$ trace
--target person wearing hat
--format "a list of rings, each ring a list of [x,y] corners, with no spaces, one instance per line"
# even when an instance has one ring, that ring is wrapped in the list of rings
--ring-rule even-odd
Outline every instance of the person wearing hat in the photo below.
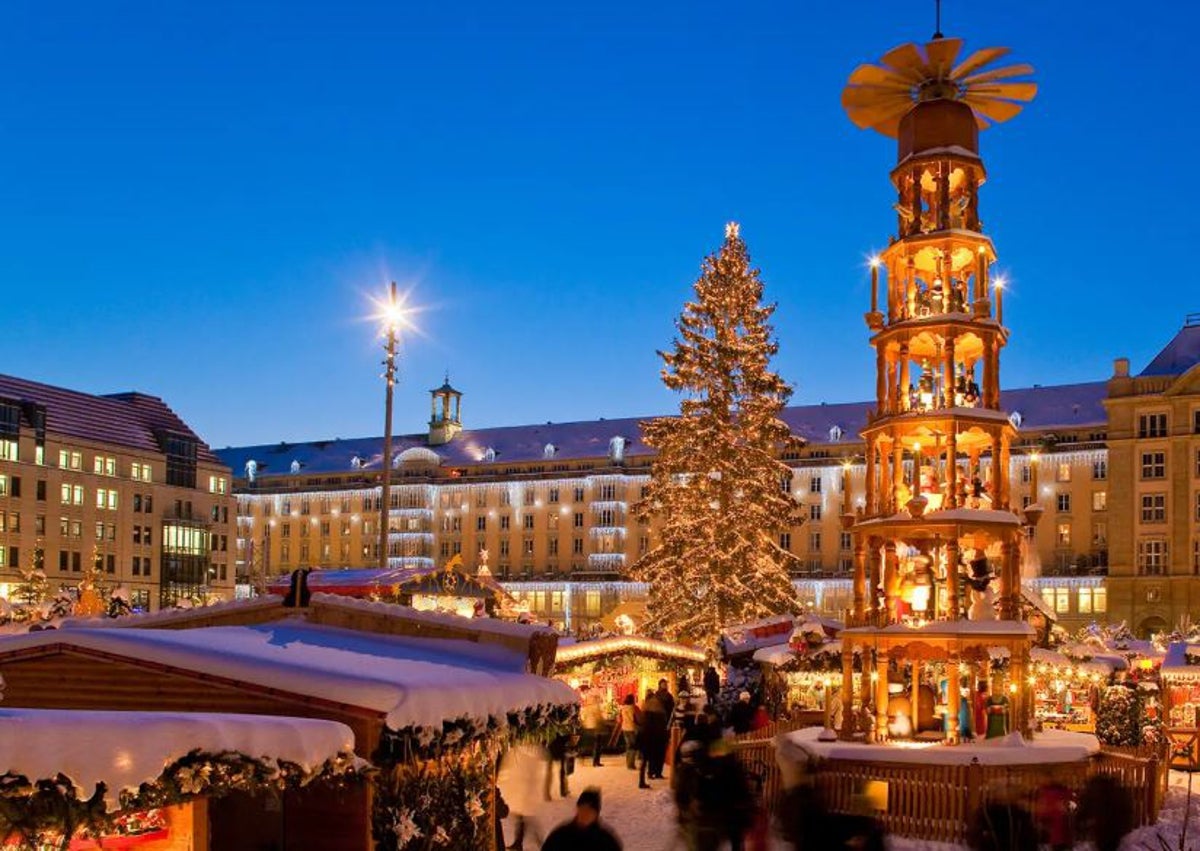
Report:
[[[737,703],[733,706],[730,712],[730,724],[735,734],[742,734],[750,731],[755,710],[751,704],[751,694],[744,690],[739,694]]]
[[[621,843],[611,831],[598,821],[601,807],[601,794],[599,788],[589,787],[580,794],[574,818],[556,827],[549,835],[542,846],[542,851],[621,851],[622,847]]]

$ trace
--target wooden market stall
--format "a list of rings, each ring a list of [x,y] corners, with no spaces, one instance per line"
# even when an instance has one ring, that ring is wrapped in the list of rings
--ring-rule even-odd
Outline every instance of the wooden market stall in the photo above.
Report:
[[[631,693],[639,703],[647,690],[655,689],[660,679],[665,679],[672,694],[677,694],[682,680],[694,685],[700,685],[707,654],[693,647],[637,636],[612,636],[561,646],[556,652],[554,676],[576,689],[586,686],[600,691],[606,718],[615,716],[617,706]]]
[[[355,752],[381,769],[367,786],[327,795],[300,789],[272,799],[225,798],[211,804],[212,845],[226,851],[250,851],[272,843],[298,851],[346,851],[397,848],[398,836],[414,828],[432,832],[440,821],[456,824],[443,847],[452,851],[490,849],[495,750],[517,737],[552,735],[566,727],[576,712],[577,696],[560,682],[527,671],[550,673],[558,638],[550,631],[503,622],[418,612],[408,608],[317,594],[305,605],[288,608],[278,596],[176,613],[66,624],[67,628],[0,638],[0,661],[7,684],[5,706],[49,709],[242,713],[338,721],[353,731]],[[249,824],[262,831],[261,837],[232,827]]]
[[[1200,645],[1183,642],[1175,642],[1170,645],[1161,667],[1161,678],[1165,696],[1166,725],[1165,731],[1168,740],[1171,767],[1188,770],[1200,770]]]

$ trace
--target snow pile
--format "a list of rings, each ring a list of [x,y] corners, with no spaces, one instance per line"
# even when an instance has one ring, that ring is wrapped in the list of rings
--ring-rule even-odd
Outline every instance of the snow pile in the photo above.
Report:
[[[415,638],[376,634],[311,624],[295,619],[252,626],[209,627],[177,630],[133,629],[58,630],[0,639],[0,652],[63,644],[337,702],[384,713],[388,727],[397,730],[412,726],[439,728],[448,720],[497,716],[543,705],[568,705],[578,703],[576,692],[562,682],[524,673],[525,657],[503,647],[456,640]]]
[[[1017,765],[1077,762],[1086,759],[1099,751],[1099,743],[1094,735],[1054,730],[1037,734],[1032,741],[1025,740],[1018,732],[1002,738],[948,746],[935,742],[898,742],[876,745],[847,742],[820,742],[817,738],[822,730],[813,726],[779,736],[778,753],[780,765],[786,775],[792,771],[791,765],[799,758],[810,756],[820,758],[950,765],[967,764],[975,760],[984,765]]]
[[[32,781],[55,778],[60,773],[71,780],[81,798],[89,797],[100,782],[106,786],[106,801],[113,806],[120,792],[156,780],[167,766],[195,750],[207,753],[237,752],[265,762],[291,762],[309,771],[318,769],[327,761],[353,753],[355,741],[353,732],[344,724],[322,720],[227,714],[0,709],[0,762],[9,774],[23,776]]]

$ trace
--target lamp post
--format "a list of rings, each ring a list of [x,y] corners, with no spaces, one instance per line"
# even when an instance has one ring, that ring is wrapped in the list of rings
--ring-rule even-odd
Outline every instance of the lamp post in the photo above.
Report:
[[[383,375],[385,382],[385,415],[381,483],[379,546],[379,566],[385,569],[388,565],[388,543],[390,520],[390,489],[393,399],[396,376],[396,355],[397,327],[399,319],[399,307],[396,294],[396,285],[394,281],[390,284],[388,300],[384,306],[383,315],[385,324],[384,331],[385,371]]]

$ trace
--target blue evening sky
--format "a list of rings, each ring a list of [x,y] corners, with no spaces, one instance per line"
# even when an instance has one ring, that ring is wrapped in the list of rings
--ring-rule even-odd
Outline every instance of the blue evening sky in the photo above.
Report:
[[[932,35],[932,0],[837,2],[476,3],[386,2],[113,2],[10,0],[0,10],[0,279],[3,288],[4,372],[96,392],[137,389],[163,396],[215,446],[382,433],[382,388],[367,299],[393,277],[426,309],[403,349],[396,430],[421,430],[428,415],[427,392],[450,370],[469,427],[653,414],[676,405],[658,379],[659,359],[704,254],[719,246],[725,221],[736,218],[778,308],[779,368],[801,403],[868,399],[874,365],[862,317],[870,297],[864,257],[896,227],[888,174],[895,143],[849,124],[838,101],[847,74],[899,43]],[[1004,308],[1014,335],[1001,373],[1006,386],[1104,379],[1120,354],[1140,368],[1200,304],[1193,263],[1198,243],[1196,8],[1192,3],[1131,4],[1114,0],[945,1],[944,30],[975,47],[1005,44],[1036,67],[1041,94],[1018,118],[981,136],[989,173],[980,212],[1014,286]]]

